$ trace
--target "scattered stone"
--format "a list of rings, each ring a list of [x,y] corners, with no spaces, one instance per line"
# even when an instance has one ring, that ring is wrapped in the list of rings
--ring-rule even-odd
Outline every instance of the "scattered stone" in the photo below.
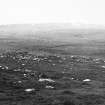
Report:
[[[54,66],[57,64],[52,64]]]
[[[89,79],[86,79],[82,81],[87,82],[92,81]]]
[[[100,66],[103,68],[105,68],[105,66]]]
[[[51,86],[47,86],[45,88],[49,89],[53,89],[55,88]]]
[[[26,92],[31,92],[36,90],[33,88],[29,89],[25,89]]]
[[[27,77],[27,74],[24,74],[24,77]]]
[[[49,81],[47,82],[56,82],[54,80],[50,79],[46,79],[41,78],[40,77],[39,82]]]
[[[22,81],[18,81],[18,83],[22,83]]]

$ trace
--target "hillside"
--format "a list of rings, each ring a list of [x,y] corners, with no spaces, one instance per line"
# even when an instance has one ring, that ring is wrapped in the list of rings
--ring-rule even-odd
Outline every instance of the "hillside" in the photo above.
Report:
[[[27,24],[23,25],[23,24],[19,25],[15,24],[16,25],[4,25],[0,26],[0,105],[105,105],[105,31],[104,26],[79,24],[42,24],[31,25]]]
[[[41,24],[31,25],[27,24],[25,25],[23,24],[19,25],[13,24],[15,25],[4,25],[0,26],[0,46],[1,50],[6,50],[4,49],[13,50],[13,49],[15,50],[19,49],[33,51],[40,49],[42,52],[43,50],[46,52],[52,51],[52,50],[59,53],[59,52],[68,54],[85,55],[85,54],[90,56],[93,55],[97,56],[104,57],[104,53],[105,37],[105,28],[101,26],[78,24],[68,24],[64,23],[66,24]]]

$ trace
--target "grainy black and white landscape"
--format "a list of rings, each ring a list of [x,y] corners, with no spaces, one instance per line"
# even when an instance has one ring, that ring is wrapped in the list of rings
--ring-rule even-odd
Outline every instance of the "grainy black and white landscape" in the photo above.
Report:
[[[105,105],[105,26],[88,25],[58,24],[38,24],[34,25],[26,24],[17,24],[13,25],[1,25],[0,28],[0,105]]]

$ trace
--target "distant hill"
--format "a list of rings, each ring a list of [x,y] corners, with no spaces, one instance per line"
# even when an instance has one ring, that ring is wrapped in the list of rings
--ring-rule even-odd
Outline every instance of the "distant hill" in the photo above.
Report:
[[[30,51],[35,51],[39,52],[39,50],[43,52],[51,52],[67,54],[87,55],[105,56],[105,46],[105,26],[97,25],[78,24],[74,24],[66,23],[64,24],[24,24],[5,25],[1,25],[0,28],[0,51],[8,50],[13,49],[26,49]]]
[[[38,39],[39,40],[43,39],[44,41],[47,40],[67,42],[71,41],[75,42],[79,41],[83,40],[81,41],[88,40],[100,40],[98,39],[104,40],[105,38],[105,28],[104,26],[96,25],[79,24],[74,24],[67,23],[63,24],[37,24],[33,25],[29,24],[22,24],[6,25],[1,25],[0,28],[0,38],[11,38],[28,39],[35,39],[33,40]]]

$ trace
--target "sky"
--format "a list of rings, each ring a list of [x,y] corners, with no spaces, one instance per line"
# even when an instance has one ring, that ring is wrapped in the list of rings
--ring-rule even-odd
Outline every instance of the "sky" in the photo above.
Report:
[[[105,0],[0,0],[0,25],[5,24],[27,24],[44,23],[77,23],[94,24],[100,24],[105,25]]]

